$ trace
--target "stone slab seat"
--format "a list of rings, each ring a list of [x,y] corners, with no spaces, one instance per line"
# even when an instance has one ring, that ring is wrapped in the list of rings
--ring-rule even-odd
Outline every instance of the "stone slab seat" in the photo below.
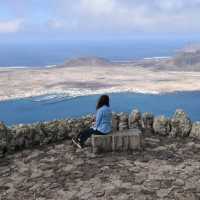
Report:
[[[93,153],[110,152],[116,152],[114,151],[120,152],[136,150],[140,150],[142,146],[142,134],[140,130],[138,129],[129,129],[129,130],[113,133],[111,133],[107,135],[92,135],[92,149]]]

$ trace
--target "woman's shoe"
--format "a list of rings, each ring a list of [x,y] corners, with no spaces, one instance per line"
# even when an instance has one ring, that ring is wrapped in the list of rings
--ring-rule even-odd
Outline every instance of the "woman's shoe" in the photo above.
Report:
[[[83,147],[81,143],[79,142],[77,138],[72,138],[73,145],[74,143],[78,148],[82,149]]]

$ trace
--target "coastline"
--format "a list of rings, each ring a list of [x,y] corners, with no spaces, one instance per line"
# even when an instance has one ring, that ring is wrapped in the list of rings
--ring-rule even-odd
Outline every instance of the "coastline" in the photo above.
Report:
[[[52,98],[75,98],[84,96],[88,96],[105,94],[124,93],[133,93],[144,94],[148,94],[161,95],[167,93],[165,92],[148,91],[133,89],[134,90],[129,89],[125,90],[112,90],[112,89],[96,91],[92,90],[88,90],[83,92],[79,91],[76,91],[76,88],[75,88],[70,91],[65,91],[49,93],[47,92],[39,93],[32,95],[28,95],[30,94],[20,96],[10,97],[5,97],[4,99],[0,99],[0,103],[3,102],[13,100],[11,101],[18,100],[27,99],[45,97],[49,98],[47,97],[55,96]],[[170,92],[170,93],[179,92],[177,91],[172,91],[174,92]]]
[[[17,70],[20,69],[18,70],[23,69],[42,69],[40,70],[47,68],[55,68],[59,66],[58,64],[48,64],[50,65],[40,66],[0,66],[0,71],[12,70],[16,70],[15,69]]]
[[[28,100],[32,101],[33,102],[38,102],[55,100],[57,102],[74,99],[76,98],[94,96],[104,94],[112,95],[113,94],[125,94],[123,93],[132,94],[136,94],[141,95],[139,94],[146,95],[157,95],[159,96],[171,94],[192,93],[200,93],[200,90],[188,90],[182,91],[184,90],[179,90],[167,92],[163,92],[147,91],[129,90],[125,90],[127,91],[116,91],[100,92],[96,92],[86,93],[74,95],[70,95],[67,93],[48,93],[38,94],[30,96],[26,96],[9,98],[1,100],[0,99],[0,104],[3,103],[11,101]]]

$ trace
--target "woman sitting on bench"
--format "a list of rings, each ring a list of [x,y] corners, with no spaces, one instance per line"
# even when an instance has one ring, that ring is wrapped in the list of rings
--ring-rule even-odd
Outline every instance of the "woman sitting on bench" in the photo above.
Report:
[[[99,99],[97,103],[96,110],[95,125],[81,132],[80,133],[77,137],[72,139],[73,143],[79,148],[83,148],[84,146],[85,141],[94,134],[97,135],[105,135],[110,133],[112,129],[112,113],[110,107],[109,100],[109,96],[107,95],[102,95]]]

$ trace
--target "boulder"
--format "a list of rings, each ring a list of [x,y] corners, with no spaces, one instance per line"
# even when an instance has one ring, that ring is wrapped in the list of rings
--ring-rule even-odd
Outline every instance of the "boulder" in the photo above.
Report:
[[[44,124],[40,122],[36,124],[35,127],[35,133],[34,137],[33,142],[35,145],[40,145],[40,146],[44,144],[46,144],[47,140],[46,142],[46,135],[44,131]]]
[[[57,140],[60,141],[61,141],[69,137],[69,135],[68,135],[70,128],[69,130],[68,123],[64,120],[60,120],[62,121],[59,121],[58,125],[57,129],[58,128],[57,136]]]
[[[112,130],[113,132],[117,132],[119,129],[119,116],[115,113],[113,113],[112,116]]]
[[[192,126],[192,122],[191,121],[185,112],[181,109],[177,109],[170,122],[171,126],[171,130],[169,135],[172,137],[177,137],[175,136],[181,137],[185,137],[189,136]]]
[[[50,122],[41,124],[40,125],[40,134],[43,139],[43,143],[47,144],[50,143],[60,141],[64,139],[69,137],[69,132],[75,132],[75,130],[77,131],[83,127],[83,123],[79,120],[73,121],[58,120]]]
[[[159,116],[161,117],[157,117],[154,119],[153,128],[155,133],[160,135],[164,136],[168,135],[171,129],[170,124],[170,120],[164,116]]]
[[[192,130],[191,128],[190,136],[194,138],[200,139],[200,121],[196,122],[195,121],[192,125]]]
[[[129,116],[129,128],[132,129],[136,129],[134,128],[139,129],[141,130],[142,128],[142,119],[140,111],[138,109],[134,109]]]
[[[35,129],[31,126],[33,125],[19,125],[12,128],[11,131],[10,130],[8,134],[9,148],[8,146],[9,151],[15,151],[16,149],[20,149],[32,147],[34,142],[33,140],[35,132]]]
[[[5,150],[6,152],[7,144],[7,136],[8,130],[4,123],[2,122],[0,122],[0,157],[4,156]]]
[[[87,128],[91,126],[91,123],[90,125],[88,124],[90,126],[85,126],[84,124],[84,120],[82,119],[83,120],[77,119],[76,119],[72,121],[71,126],[70,124],[71,130],[70,137],[72,137],[76,136],[82,131]]]
[[[93,115],[89,115],[85,117],[81,119],[81,120],[83,124],[84,128],[88,128],[91,127],[93,122],[94,122],[95,116]]]
[[[40,144],[40,145],[47,144],[54,142],[58,141],[57,140],[58,126],[57,121],[53,121],[51,122],[39,123],[36,128],[38,135],[37,139],[35,140],[39,140]]]
[[[147,112],[143,114],[142,119],[142,124],[143,132],[146,133],[153,133],[154,131],[153,132],[153,127],[154,117],[152,113],[149,113]]]
[[[127,113],[120,113],[119,120],[119,131],[127,130],[129,128],[128,125],[128,119],[129,117]]]

